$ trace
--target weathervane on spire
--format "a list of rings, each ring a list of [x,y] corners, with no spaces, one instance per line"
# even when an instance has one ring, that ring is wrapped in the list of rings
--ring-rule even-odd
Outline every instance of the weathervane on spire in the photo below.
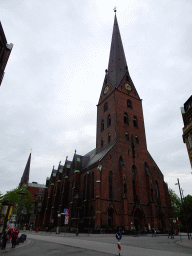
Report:
[[[113,10],[114,10],[115,14],[117,11],[117,7],[115,6]]]

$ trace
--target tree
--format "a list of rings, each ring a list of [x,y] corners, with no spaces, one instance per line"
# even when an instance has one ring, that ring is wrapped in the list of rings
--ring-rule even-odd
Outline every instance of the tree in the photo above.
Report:
[[[22,187],[14,189],[10,191],[5,192],[7,193],[3,196],[3,201],[10,201],[14,202],[13,213],[13,214],[17,214],[19,210],[20,211],[24,209],[26,210],[26,214],[29,214],[33,207],[34,203],[34,197],[27,188],[26,184],[25,186],[24,184]],[[26,195],[22,195],[19,193],[24,192],[25,194]]]
[[[168,188],[170,196],[171,202],[171,206],[173,207],[174,211],[176,217],[179,217],[180,216],[180,212],[182,208],[182,205],[181,200],[177,194],[176,195],[175,191],[169,188],[169,190]]]
[[[184,197],[183,202],[184,206],[184,210],[183,207],[180,212],[180,222],[184,225],[186,224],[191,231],[192,227],[192,196],[190,195],[186,195],[188,196]],[[185,213],[184,211],[185,209]]]

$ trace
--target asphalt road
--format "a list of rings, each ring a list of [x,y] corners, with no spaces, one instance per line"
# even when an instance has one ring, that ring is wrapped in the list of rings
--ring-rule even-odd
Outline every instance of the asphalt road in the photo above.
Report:
[[[80,234],[78,237],[73,234],[60,234],[58,235],[54,234],[50,234],[32,233],[27,232],[27,240],[20,248],[20,245],[14,249],[10,249],[8,248],[4,251],[0,251],[0,254],[4,255],[23,256],[21,255],[30,256],[35,256],[44,255],[48,256],[57,255],[72,255],[76,256],[87,255],[107,255],[118,255],[117,241],[114,235],[100,234],[102,235],[92,235]],[[168,239],[167,236],[154,237],[148,236],[123,236],[121,243],[122,248],[121,255],[124,256],[184,256],[192,255],[192,240],[188,241],[186,236],[182,238],[182,243],[178,236],[174,239]]]

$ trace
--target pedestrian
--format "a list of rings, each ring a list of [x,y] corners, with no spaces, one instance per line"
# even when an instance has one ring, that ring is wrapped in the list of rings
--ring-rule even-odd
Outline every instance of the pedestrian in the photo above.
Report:
[[[171,240],[173,238],[174,240],[174,231],[172,227],[171,232]]]
[[[8,242],[9,236],[8,234],[5,230],[2,235],[2,241],[3,239],[2,244],[1,250],[2,248],[2,250],[6,248],[7,240]]]
[[[16,244],[16,241],[18,237],[19,231],[19,229],[18,231],[15,227],[12,234],[12,248],[15,248]]]
[[[171,229],[169,229],[168,232],[168,238],[171,237]]]
[[[157,232],[155,228],[154,227],[154,229],[152,237],[154,236],[155,238],[157,234]]]
[[[12,231],[11,228],[7,231],[7,233],[9,237],[8,241],[9,240],[11,240]]]

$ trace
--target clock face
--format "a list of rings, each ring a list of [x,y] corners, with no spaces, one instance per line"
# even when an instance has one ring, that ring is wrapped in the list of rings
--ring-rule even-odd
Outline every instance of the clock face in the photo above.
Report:
[[[108,94],[107,93],[109,89],[109,87],[107,85],[104,90],[104,94]]]
[[[131,91],[132,89],[131,85],[127,83],[125,83],[125,86],[126,90]]]

